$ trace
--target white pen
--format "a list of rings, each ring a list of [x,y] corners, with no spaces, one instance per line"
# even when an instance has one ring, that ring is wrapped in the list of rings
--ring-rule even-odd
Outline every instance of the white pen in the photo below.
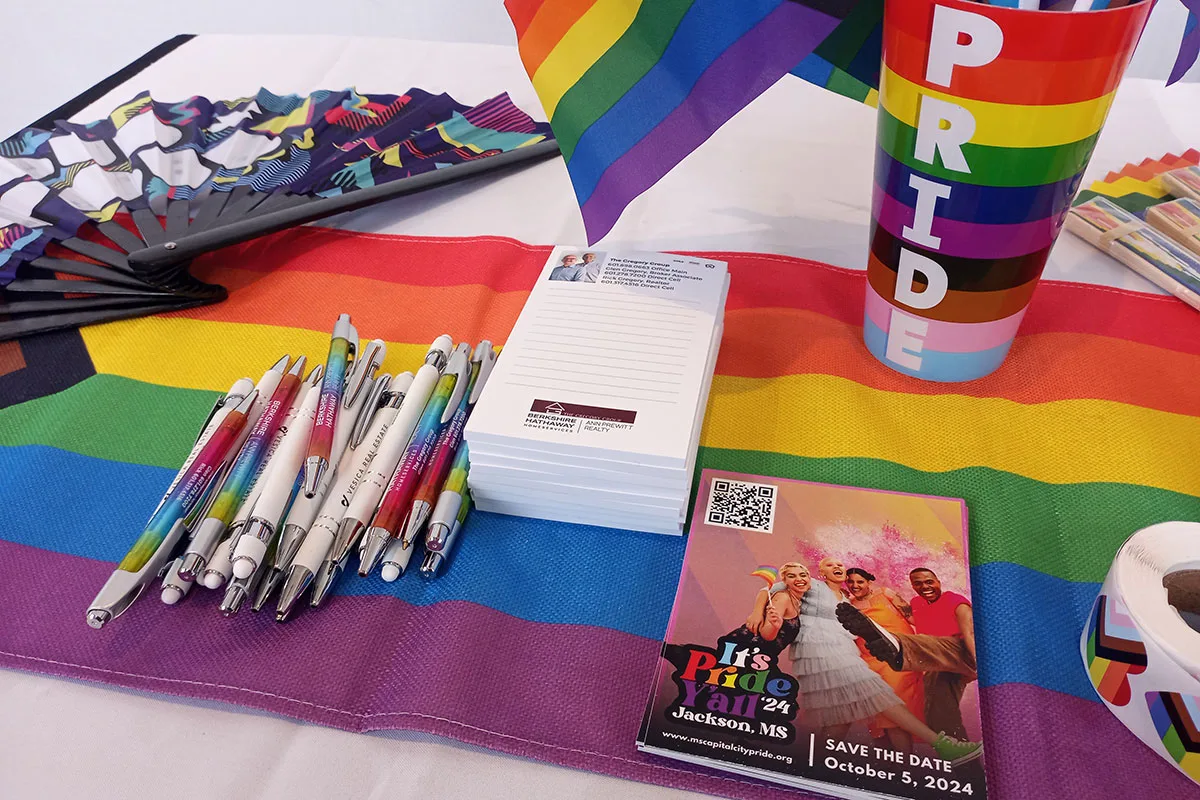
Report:
[[[261,480],[256,480],[239,510],[229,525],[227,536],[219,541],[212,555],[197,578],[204,587],[210,589],[220,589],[232,576],[232,544],[234,539],[248,520],[250,512],[262,492],[263,484]]]
[[[375,408],[388,384],[372,379],[386,354],[386,344],[377,338],[368,343],[362,350],[362,357],[356,360],[347,378],[347,391],[343,393],[343,407],[335,422],[331,455],[331,469],[324,469],[313,496],[306,496],[303,492],[296,498],[286,516],[274,560],[275,578],[290,565],[305,535],[311,526],[335,477],[336,466],[357,431],[359,418],[365,408]]]
[[[370,426],[358,447],[346,450],[337,466],[335,479],[318,514],[288,568],[286,577],[277,607],[277,621],[285,621],[299,598],[304,592],[327,560],[331,549],[334,545],[340,520],[356,488],[368,469],[389,426],[394,419],[406,389],[412,381],[412,373],[402,373],[391,384],[398,389],[391,394],[387,403],[373,414]]]
[[[324,559],[312,580],[311,606],[316,607],[320,605],[333,587],[344,568],[363,528],[347,528],[340,525],[341,520],[359,486],[368,473],[390,428],[395,422],[406,395],[403,391],[392,394],[388,405],[376,415],[375,425],[370,435],[371,449],[361,456],[354,470],[352,479],[342,495],[340,507],[334,509],[332,514],[323,515],[327,530],[334,533],[332,546],[327,548]],[[411,387],[412,373],[404,373],[407,379],[404,383],[405,388]]]
[[[319,388],[312,387],[307,390],[295,417],[287,425],[286,434],[270,461],[268,473],[262,478],[263,488],[252,508],[246,525],[241,528],[240,535],[233,541],[232,554],[233,575],[246,580],[254,573],[266,552],[268,544],[275,533],[280,519],[293,496],[297,473],[301,470],[320,395]]]
[[[339,540],[351,541],[358,538],[361,531],[372,518],[407,447],[408,443],[454,347],[452,339],[447,335],[441,335],[434,341],[425,357],[424,363],[418,370],[395,419],[381,444],[368,473],[357,489],[339,527]]]

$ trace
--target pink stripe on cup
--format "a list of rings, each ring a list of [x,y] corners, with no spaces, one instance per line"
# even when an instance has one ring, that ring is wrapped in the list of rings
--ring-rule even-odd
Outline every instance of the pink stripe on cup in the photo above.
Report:
[[[1014,338],[1026,309],[1003,319],[980,323],[959,323],[927,319],[914,312],[902,310],[883,298],[868,283],[866,295],[866,316],[885,333],[889,330],[892,313],[899,313],[925,321],[929,327],[923,338],[925,347],[930,350],[951,353],[971,353],[990,349],[1005,344]]]

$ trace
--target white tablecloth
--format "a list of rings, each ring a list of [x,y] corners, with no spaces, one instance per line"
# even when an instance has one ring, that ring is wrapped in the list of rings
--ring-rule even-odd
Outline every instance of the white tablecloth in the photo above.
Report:
[[[175,799],[220,797],[424,797],[466,793],[519,798],[584,797],[666,798],[683,793],[526,761],[424,735],[355,735],[214,704],[201,707],[167,698],[0,670],[0,798],[164,796]],[[206,60],[162,64],[77,117],[90,120],[144,87],[164,96],[245,94],[263,84],[279,92],[358,85],[363,91],[399,91],[411,85],[444,89],[469,102],[507,88],[521,107],[545,119],[511,44],[513,34],[498,0],[455,3],[452,16],[439,4],[412,2],[408,11],[358,0],[320,5],[310,0],[269,6],[221,1],[195,6],[127,0],[100,4],[58,3],[53,25],[44,10],[6,9],[8,40],[0,51],[1,130],[13,130],[41,115],[180,29],[385,33],[494,44],[361,43],[329,36],[292,40],[201,37]],[[802,256],[859,269],[865,262],[875,112],[789,77],[761,97],[652,190],[636,200],[604,243],[605,248],[747,250]],[[555,160],[472,191],[457,190],[453,210],[412,197],[327,223],[355,229],[408,234],[498,234],[540,244],[583,240],[582,226],[563,164]],[[1122,89],[1089,171],[1089,180],[1132,161],[1200,144],[1200,84],[1163,88],[1159,80],[1130,80]],[[1154,287],[1065,234],[1053,253],[1045,276],[1155,291]],[[1163,69],[1161,35],[1138,57],[1143,69]],[[1155,25],[1173,13],[1172,1],[1160,4]]]

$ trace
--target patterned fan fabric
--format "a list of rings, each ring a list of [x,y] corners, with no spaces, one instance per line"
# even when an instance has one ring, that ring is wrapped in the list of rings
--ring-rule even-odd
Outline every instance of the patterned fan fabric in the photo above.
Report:
[[[195,200],[242,186],[255,191],[332,196],[522,147],[546,139],[550,128],[529,118],[503,94],[471,108],[444,94],[433,94],[414,88],[401,95],[367,95],[351,89],[280,96],[262,88],[252,97],[214,101],[197,96],[178,103],[160,102],[143,92],[102,119],[84,124],[59,121],[51,130],[29,128],[0,143],[0,288],[13,280],[18,265],[43,255],[48,242],[75,236],[84,223],[110,221],[118,211],[148,208],[161,215],[168,200]]]

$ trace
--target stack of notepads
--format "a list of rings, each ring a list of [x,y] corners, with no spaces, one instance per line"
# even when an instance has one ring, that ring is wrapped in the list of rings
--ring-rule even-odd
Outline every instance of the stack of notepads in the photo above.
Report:
[[[479,510],[614,528],[675,534],[683,531],[699,439],[722,332],[729,276],[724,262],[666,254],[642,253],[619,254],[560,247],[553,250],[506,344],[464,433],[470,452],[469,486]]]

